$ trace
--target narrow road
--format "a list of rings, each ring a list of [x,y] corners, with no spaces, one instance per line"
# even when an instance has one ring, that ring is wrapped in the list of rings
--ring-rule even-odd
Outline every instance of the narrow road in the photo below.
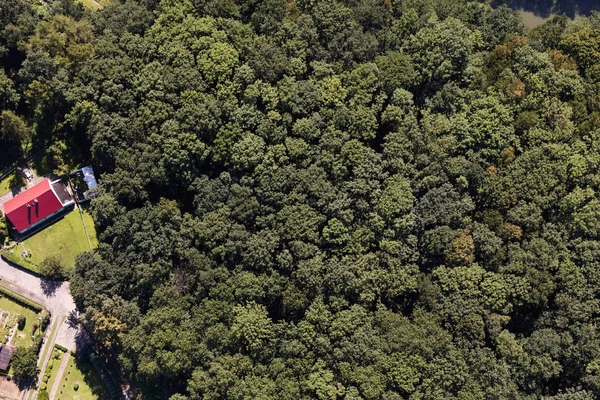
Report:
[[[32,274],[26,270],[9,264],[4,260],[0,258],[0,279],[3,285],[18,293],[39,303],[45,307],[51,312],[53,317],[61,315],[66,315],[76,308],[69,290],[69,283],[46,280]]]
[[[25,270],[7,263],[0,257],[0,283],[8,288],[21,295],[39,303],[51,312],[51,322],[46,331],[47,336],[39,355],[45,355],[44,359],[39,359],[38,364],[40,368],[40,374],[38,378],[38,386],[42,378],[48,361],[52,355],[52,349],[56,341],[57,337],[69,336],[68,328],[65,322],[70,312],[76,309],[74,302],[69,290],[69,286],[68,282],[59,282],[46,280],[36,276]],[[36,399],[37,389],[26,390],[23,400]]]

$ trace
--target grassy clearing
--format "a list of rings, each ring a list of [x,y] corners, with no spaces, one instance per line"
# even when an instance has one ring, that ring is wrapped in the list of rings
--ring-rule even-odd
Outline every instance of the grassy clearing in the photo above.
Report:
[[[83,252],[90,251],[88,240],[79,210],[75,209],[67,214],[60,220],[32,236],[24,241],[23,245],[32,256],[27,260],[32,264],[39,266],[41,262],[49,256],[57,256],[68,270],[74,268],[75,259],[77,255]],[[98,244],[93,222],[87,210],[83,210],[83,215],[93,248]]]
[[[0,299],[0,310],[10,313],[8,320],[12,323],[13,319],[16,324],[16,317],[19,315],[23,315],[26,319],[26,323],[23,330],[17,330],[10,344],[14,346],[22,346],[29,347],[33,342],[31,336],[34,323],[36,323],[39,327],[38,313],[30,308],[19,305],[3,295]],[[9,329],[12,327],[8,326],[6,327]],[[0,312],[0,316],[4,313]]]
[[[60,385],[56,394],[56,399],[65,400],[73,400],[75,399],[84,400],[110,399],[108,395],[102,386],[101,381],[88,360],[82,359],[78,356],[71,356],[60,382]],[[75,384],[78,384],[78,389],[74,390]]]
[[[26,183],[23,177],[15,171],[14,173],[3,179],[0,183],[0,196],[8,192],[12,189],[25,184]]]
[[[80,1],[84,6],[85,7],[92,10],[98,10],[104,7],[103,6],[103,5],[96,1],[92,0],[80,0]]]
[[[91,10],[98,10],[103,8],[109,4],[110,4],[111,0],[79,0],[84,6],[85,7]]]
[[[85,225],[85,229],[90,240],[91,245],[92,249],[97,248],[99,243],[97,237],[95,226],[93,219],[89,211],[89,202],[85,202],[81,207],[81,217],[83,220]]]
[[[4,194],[11,190],[12,189],[12,185],[11,180],[12,182],[12,176],[10,176],[4,179],[5,180],[0,181],[0,194]]]

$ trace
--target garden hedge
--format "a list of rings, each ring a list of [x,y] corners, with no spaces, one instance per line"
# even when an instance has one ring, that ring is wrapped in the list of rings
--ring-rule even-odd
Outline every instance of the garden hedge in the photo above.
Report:
[[[31,300],[5,287],[0,285],[0,293],[1,293],[10,298],[21,305],[28,307],[32,309],[37,312],[41,312],[44,308],[43,306],[38,303]]]
[[[59,350],[63,352],[64,353],[65,353],[69,350],[68,349],[58,344],[55,344],[54,347]]]
[[[36,274],[39,274],[38,270],[38,266],[34,264],[19,254],[15,253],[11,250],[3,250],[1,254],[2,258],[12,263],[32,272]]]

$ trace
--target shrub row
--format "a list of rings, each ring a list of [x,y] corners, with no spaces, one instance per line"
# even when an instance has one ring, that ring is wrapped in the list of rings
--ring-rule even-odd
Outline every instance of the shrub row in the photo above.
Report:
[[[63,352],[64,353],[65,353],[69,350],[68,349],[58,344],[55,344],[54,347],[59,350]]]
[[[32,309],[37,312],[41,312],[44,308],[40,304],[29,299],[5,287],[0,285],[0,293],[8,297],[12,300],[21,305]]]
[[[11,250],[5,250],[0,254],[4,259],[12,263],[32,272],[36,274],[39,274],[38,270],[38,266],[20,255],[19,253],[16,253]]]
[[[113,378],[108,370],[107,366],[105,364],[95,352],[91,347],[88,350],[88,356],[91,364],[96,371],[102,382],[104,387],[108,390],[111,399],[119,399],[120,395],[119,386]]]

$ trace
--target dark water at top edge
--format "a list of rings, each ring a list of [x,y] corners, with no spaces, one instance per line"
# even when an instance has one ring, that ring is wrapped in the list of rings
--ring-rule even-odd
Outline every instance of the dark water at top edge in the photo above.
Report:
[[[493,1],[493,6],[504,4],[516,10],[522,10],[533,13],[535,15],[543,18],[547,18],[553,15],[560,15],[564,13],[571,18],[581,15],[589,15],[594,10],[600,11],[600,0],[497,0]]]

